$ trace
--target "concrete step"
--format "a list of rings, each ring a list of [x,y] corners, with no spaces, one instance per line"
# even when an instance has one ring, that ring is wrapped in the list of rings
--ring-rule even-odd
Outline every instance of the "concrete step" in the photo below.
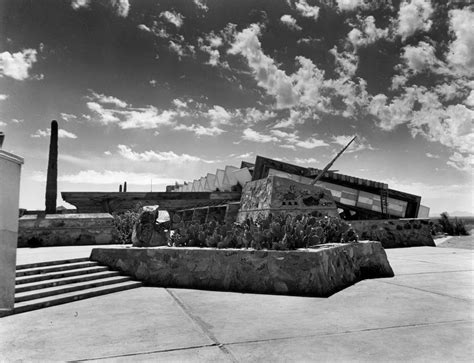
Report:
[[[40,274],[29,276],[16,277],[16,285],[34,282],[60,278],[75,276],[96,273],[104,271],[108,271],[108,268],[104,266],[97,266],[93,267],[88,267],[56,272]]]
[[[70,284],[45,288],[39,290],[29,291],[21,293],[17,293],[15,296],[15,303],[31,300],[43,298],[45,297],[63,294],[71,292],[83,290],[101,286],[110,285],[127,281],[130,281],[130,277],[126,276],[115,276],[113,277],[103,278],[90,281],[74,283],[70,283]]]
[[[111,277],[118,276],[121,274],[117,271],[105,271],[101,272],[64,278],[52,279],[17,285],[15,289],[15,294],[19,293],[51,287],[64,285],[72,283],[76,283]]]
[[[13,313],[16,314],[47,307],[71,302],[84,299],[130,289],[141,287],[143,283],[134,281],[127,281],[118,283],[111,285],[89,288],[84,290],[66,293],[27,301],[20,302],[15,305]]]
[[[17,277],[34,275],[60,271],[65,271],[80,268],[97,266],[98,262],[88,261],[86,262],[82,262],[70,263],[52,266],[47,266],[18,270],[16,272]]]
[[[19,265],[16,266],[16,271],[20,270],[47,266],[60,265],[64,264],[82,262],[86,262],[90,261],[88,257],[83,257],[85,258],[74,258],[62,260],[49,261],[45,262],[39,262],[27,264]]]

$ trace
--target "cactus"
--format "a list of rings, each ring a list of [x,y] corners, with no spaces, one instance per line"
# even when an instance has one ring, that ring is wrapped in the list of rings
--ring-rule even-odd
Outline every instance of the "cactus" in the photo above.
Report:
[[[123,192],[127,192],[127,182],[125,181],[123,185]]]
[[[51,123],[51,131],[49,153],[48,165],[47,174],[46,191],[45,200],[45,214],[56,214],[57,187],[57,171],[58,149],[58,123],[54,119]]]
[[[119,188],[119,192],[122,192],[122,186],[120,183]]]

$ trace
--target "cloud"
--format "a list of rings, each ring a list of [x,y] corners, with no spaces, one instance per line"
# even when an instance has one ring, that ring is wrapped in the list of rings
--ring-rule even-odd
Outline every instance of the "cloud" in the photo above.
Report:
[[[357,136],[357,137],[354,141],[349,147],[346,151],[346,153],[359,152],[357,151],[368,150],[374,150],[374,148],[370,145],[365,137],[358,135]],[[332,141],[332,142],[345,147],[353,137],[354,136],[346,135],[340,135],[336,136],[333,136]]]
[[[206,12],[209,10],[208,6],[206,5],[204,0],[193,0],[194,3],[198,9],[203,11]]]
[[[264,54],[258,36],[260,33],[260,28],[257,24],[253,24],[237,34],[231,48],[228,52],[231,54],[240,54],[246,58],[249,66],[252,70],[255,78],[259,86],[265,89],[268,93],[276,98],[277,107],[282,108],[294,106],[298,96],[294,93],[291,80],[285,73],[276,66],[274,60]]]
[[[398,27],[397,31],[403,40],[416,33],[418,30],[427,31],[431,28],[432,22],[430,18],[433,12],[433,9],[430,0],[412,0],[410,1],[404,1],[400,4],[400,8],[398,14]]]
[[[433,142],[438,142],[454,151],[450,165],[467,171],[467,166],[472,164],[472,146],[474,142],[474,133],[471,122],[474,118],[474,111],[468,108],[463,104],[453,104],[444,106],[436,93],[422,86],[405,87],[403,94],[393,98],[390,103],[387,96],[380,94],[372,98],[369,108],[369,112],[377,116],[381,122],[377,125],[385,130],[392,130],[399,125],[404,124],[409,128],[413,137],[419,135]]]
[[[7,125],[5,122],[1,121],[0,122],[0,127],[6,127]]]
[[[224,44],[223,38],[221,36],[217,35],[212,31],[203,38],[198,38],[198,44],[200,50],[209,54],[209,60],[206,64],[213,66],[221,66],[225,68],[229,68],[228,62],[221,62],[220,59],[221,55],[218,49],[220,47]]]
[[[177,179],[164,178],[159,175],[151,173],[136,173],[123,171],[101,170],[103,171],[89,170],[82,170],[75,174],[62,174],[58,175],[58,181],[77,184],[95,184],[102,185],[111,184],[116,185],[121,181],[126,181],[130,185],[150,185],[150,180],[152,179],[154,184],[174,184]],[[32,177],[33,180],[43,182],[46,180],[46,176],[44,172],[35,172]]]
[[[132,161],[143,161],[148,162],[152,161],[169,162],[177,163],[194,162],[214,163],[214,161],[205,160],[199,157],[185,154],[178,155],[172,151],[160,152],[151,151],[147,151],[140,153],[134,151],[129,147],[125,145],[118,145],[119,153],[122,157]]]
[[[361,23],[362,31],[357,28],[352,29],[348,34],[348,38],[349,40],[355,48],[362,47],[372,44],[378,40],[384,38],[388,38],[388,28],[384,29],[377,28],[375,24],[375,18],[372,16],[367,16]]]
[[[107,96],[103,94],[99,94],[95,92],[92,91],[92,94],[88,98],[96,101],[103,104],[110,104],[118,107],[123,108],[127,107],[127,103],[115,97],[111,96]]]
[[[175,124],[174,118],[179,114],[176,111],[170,110],[159,111],[156,107],[152,106],[146,106],[148,107],[132,109],[125,111],[120,112],[125,116],[125,119],[119,123],[120,128],[125,129],[141,128],[142,129],[151,129],[156,128],[160,126],[167,125],[171,125]]]
[[[430,69],[437,63],[437,59],[435,55],[435,50],[433,46],[425,42],[420,41],[417,46],[408,45],[403,48],[403,52],[402,57],[409,68],[415,73],[421,72],[426,69]]]
[[[278,138],[273,136],[269,135],[262,134],[250,128],[245,128],[247,129],[243,130],[243,134],[242,138],[245,140],[250,141],[262,143],[274,142],[278,142],[279,140]]]
[[[319,12],[320,8],[317,6],[312,6],[308,4],[306,0],[297,0],[295,4],[295,7],[297,11],[300,15],[305,17],[312,18],[315,20],[317,20],[319,16]]]
[[[185,56],[191,56],[195,54],[195,47],[192,45],[176,42],[170,39],[169,44],[169,49],[173,52],[177,54],[180,59]]]
[[[152,28],[151,30],[147,25],[143,24],[139,24],[137,27],[138,29],[148,32],[152,32]]]
[[[216,127],[214,126],[230,124],[229,123],[229,122],[232,116],[226,109],[221,106],[215,105],[214,104],[213,108],[208,110],[207,115],[210,119],[211,126]]]
[[[306,140],[300,140],[294,143],[296,146],[307,149],[312,149],[318,147],[325,146],[329,145],[322,140],[319,140],[314,138],[310,138]]]
[[[16,80],[24,80],[29,78],[29,71],[37,60],[37,51],[34,49],[25,49],[21,51],[13,54],[7,51],[0,53],[0,77],[5,76],[10,77]]]
[[[68,122],[72,120],[78,119],[77,118],[77,116],[73,114],[64,113],[60,113],[61,118],[65,121]]]
[[[183,25],[184,21],[184,17],[179,13],[172,11],[165,11],[160,13],[160,17],[164,18],[167,21],[172,24],[177,28],[179,28]]]
[[[0,101],[2,101],[6,100],[9,96],[9,95],[4,94],[0,94]]]
[[[341,11],[351,11],[355,10],[359,7],[362,7],[364,4],[363,0],[336,0],[338,7]]]
[[[179,124],[174,127],[174,130],[181,130],[194,132],[197,136],[217,136],[225,132],[224,130],[220,128],[215,126],[209,127],[204,127],[206,126],[191,124],[193,125],[189,126],[183,124]]]
[[[128,0],[110,0],[111,5],[112,7],[115,11],[118,16],[123,17],[127,17],[130,9],[130,4]]]
[[[458,170],[466,172],[473,173],[472,172],[474,165],[474,159],[472,154],[470,155],[462,155],[461,153],[455,152],[450,156],[448,162],[447,160],[447,165],[448,165]]]
[[[429,158],[433,158],[438,159],[441,157],[439,155],[435,155],[427,152],[427,153],[424,154]]]
[[[270,111],[268,110],[262,111],[258,109],[254,108],[248,108],[243,111],[243,115],[244,123],[249,123],[254,124],[268,120],[268,119],[276,117],[277,115],[274,111]]]
[[[91,0],[72,0],[71,3],[72,8],[75,10],[77,10],[81,8],[88,8],[90,5]]]
[[[127,17],[130,9],[130,5],[129,0],[108,0],[109,5],[117,16],[123,17]],[[82,8],[86,9],[90,8],[91,4],[94,3],[90,0],[72,0],[71,5],[74,10],[78,10]]]
[[[291,16],[291,15],[286,14],[282,16],[281,15],[280,21],[284,24],[289,28],[293,30],[299,31],[303,29],[297,24],[296,19]]]
[[[294,162],[297,164],[303,165],[312,164],[312,165],[318,163],[318,160],[314,158],[298,158],[298,157],[294,159]]]
[[[447,59],[450,64],[461,70],[468,75],[473,76],[474,74],[474,31],[473,27],[474,21],[474,12],[467,7],[463,9],[457,9],[449,11],[450,21],[450,29],[455,35],[455,40],[450,44]]]
[[[58,138],[64,138],[77,139],[77,135],[73,133],[60,128],[59,130],[58,128]],[[45,130],[40,130],[42,129],[37,130],[34,134],[31,135],[31,137],[36,138],[46,137],[50,137],[51,133],[50,127]]]
[[[87,102],[87,107],[93,112],[100,116],[99,122],[105,125],[112,123],[115,123],[121,121],[118,117],[114,115],[114,110],[106,109],[96,102]]]

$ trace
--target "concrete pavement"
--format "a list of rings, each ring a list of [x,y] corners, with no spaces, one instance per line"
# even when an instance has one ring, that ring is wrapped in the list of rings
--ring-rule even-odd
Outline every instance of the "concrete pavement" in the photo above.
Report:
[[[135,361],[269,362],[332,361],[469,361],[473,358],[474,325],[473,294],[473,251],[464,249],[419,247],[386,250],[396,276],[390,279],[378,279],[362,281],[328,298],[315,298],[145,287],[21,314],[0,319],[0,361],[76,360]]]

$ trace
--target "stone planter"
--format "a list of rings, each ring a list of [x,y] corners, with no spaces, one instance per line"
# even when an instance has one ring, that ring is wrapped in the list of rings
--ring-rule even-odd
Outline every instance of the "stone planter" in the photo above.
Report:
[[[326,297],[359,281],[368,278],[393,277],[394,275],[384,250],[379,242],[362,242],[351,244],[326,244],[317,249],[305,249],[286,251],[240,249],[184,248],[163,247],[147,248],[94,248],[91,253],[91,259],[119,270],[151,286],[260,293]]]

